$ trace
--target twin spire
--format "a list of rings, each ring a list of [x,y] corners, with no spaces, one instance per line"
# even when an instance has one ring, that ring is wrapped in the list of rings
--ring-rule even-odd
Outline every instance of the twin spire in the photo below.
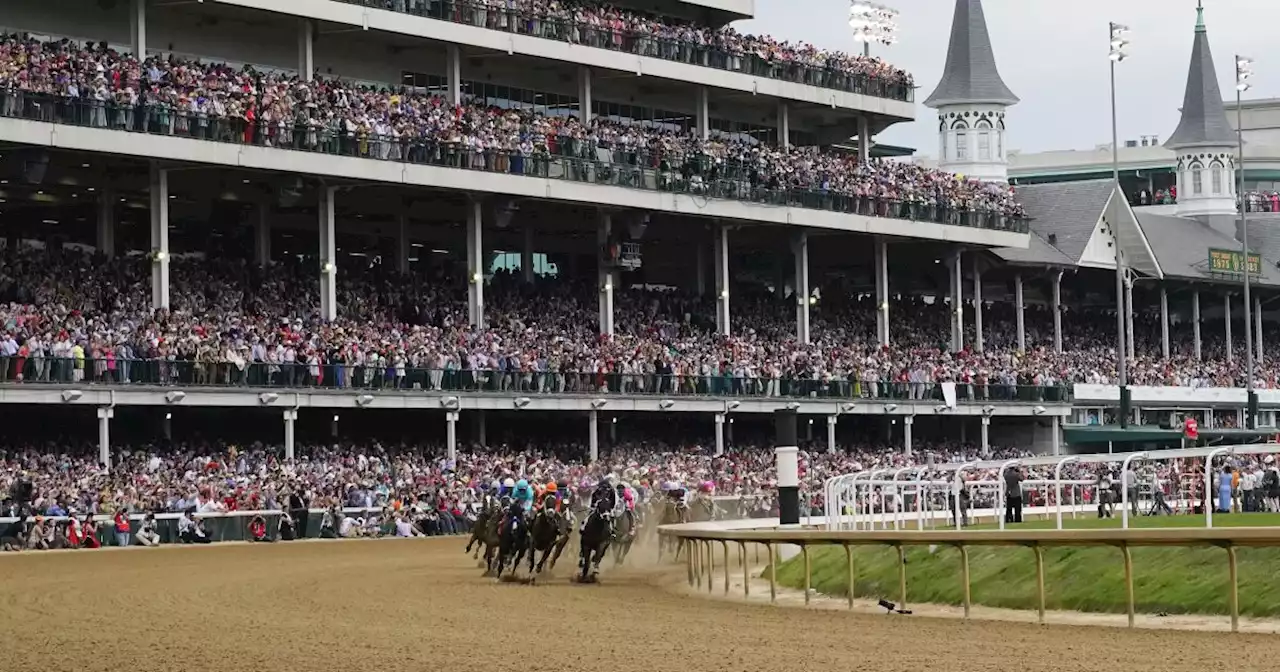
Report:
[[[1171,149],[1234,146],[1236,142],[1235,132],[1228,122],[1204,22],[1204,10],[1202,5],[1197,7],[1197,22],[1180,123],[1164,145]]]
[[[991,104],[1009,106],[1017,104],[1020,100],[1004,83],[998,71],[983,11],[981,0],[957,0],[952,25],[945,69],[940,83],[925,102],[926,106],[933,108],[961,104]]]

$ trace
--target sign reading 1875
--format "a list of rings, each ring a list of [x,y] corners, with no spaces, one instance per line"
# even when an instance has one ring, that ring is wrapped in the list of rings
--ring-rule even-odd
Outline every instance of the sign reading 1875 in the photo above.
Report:
[[[1243,254],[1238,250],[1233,250],[1210,248],[1208,252],[1209,270],[1213,272],[1242,274],[1244,270],[1244,263]],[[1251,275],[1261,274],[1261,260],[1258,254],[1248,254],[1248,270]]]

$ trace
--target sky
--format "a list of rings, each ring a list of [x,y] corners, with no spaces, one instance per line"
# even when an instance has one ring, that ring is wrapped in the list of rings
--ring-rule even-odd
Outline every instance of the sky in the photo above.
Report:
[[[983,0],[984,11],[1001,76],[1022,102],[1008,111],[1009,147],[1025,153],[1061,149],[1089,149],[1111,142],[1109,94],[1109,20],[1131,27],[1129,55],[1117,68],[1118,127],[1121,142],[1155,134],[1163,142],[1177,126],[1193,42],[1197,0]],[[918,155],[934,155],[938,145],[934,112],[922,104],[938,83],[945,61],[955,0],[875,0],[899,11],[899,43],[889,47],[873,45],[873,53],[914,74],[917,87],[916,122],[896,125],[875,139],[879,142],[916,148]],[[1280,0],[1204,0],[1208,34],[1223,95],[1234,97],[1234,55],[1254,57],[1254,88],[1244,94],[1246,99],[1280,97],[1280,54],[1272,48],[1280,21]],[[848,0],[756,0],[757,19],[734,24],[741,31],[810,42],[822,48],[860,51],[847,26]]]

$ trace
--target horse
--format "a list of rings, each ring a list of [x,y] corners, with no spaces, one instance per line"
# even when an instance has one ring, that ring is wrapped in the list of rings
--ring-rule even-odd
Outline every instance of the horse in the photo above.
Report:
[[[533,572],[533,560],[529,545],[529,523],[520,502],[515,502],[500,516],[502,520],[498,545],[496,576],[500,579],[504,568],[510,562],[513,576],[518,569],[520,562],[529,553],[529,573]]]
[[[480,543],[484,545],[484,566],[486,567],[485,576],[491,575],[495,569],[494,565],[497,559],[500,542],[500,534],[503,517],[502,513],[505,509],[505,505],[491,510],[483,530],[483,536]]]
[[[690,509],[683,499],[668,499],[662,506],[661,510],[660,525],[684,524],[690,522]],[[681,545],[680,540],[674,537],[659,537],[659,559],[661,559],[665,550],[670,550],[678,561]]]
[[[610,527],[611,512],[606,502],[600,502],[588,515],[582,527],[580,535],[580,553],[579,566],[581,583],[594,582],[599,570],[599,566],[606,553],[611,540]]]
[[[707,522],[717,519],[717,514],[716,505],[714,501],[710,496],[704,495],[695,497],[690,507],[689,522]]]
[[[486,536],[490,520],[498,510],[492,498],[486,497],[484,507],[478,512],[472,525],[471,534],[466,547],[463,553],[471,553],[474,545],[473,559],[478,559],[480,552],[486,545]]]
[[[535,555],[541,554],[536,564],[536,573],[541,574],[545,568],[553,569],[569,540],[569,524],[567,518],[557,510],[558,500],[553,496],[548,496],[544,499],[542,508],[535,516],[531,526],[530,561],[532,562]],[[549,558],[551,564],[546,567]]]
[[[615,566],[622,565],[626,558],[640,530],[640,520],[637,513],[631,509],[625,509],[617,519],[615,530],[615,538],[612,546],[614,553]]]

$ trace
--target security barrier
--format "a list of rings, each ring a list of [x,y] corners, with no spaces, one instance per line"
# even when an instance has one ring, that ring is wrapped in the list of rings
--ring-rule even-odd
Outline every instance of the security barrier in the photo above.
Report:
[[[954,547],[960,552],[964,616],[969,619],[972,604],[968,548],[974,546],[1002,546],[1031,548],[1036,566],[1039,622],[1044,624],[1046,610],[1044,549],[1051,547],[1109,546],[1119,548],[1124,565],[1128,626],[1135,627],[1135,609],[1132,548],[1157,546],[1220,547],[1226,551],[1229,574],[1229,606],[1232,632],[1239,632],[1237,549],[1241,547],[1280,547],[1280,529],[1258,527],[1058,530],[926,531],[841,531],[788,528],[725,529],[715,524],[693,524],[660,526],[658,534],[680,539],[690,586],[701,586],[704,579],[710,591],[714,583],[715,543],[721,546],[724,593],[729,594],[730,581],[729,542],[737,542],[745,596],[750,594],[750,567],[746,560],[746,544],[763,545],[767,550],[771,602],[776,602],[778,551],[783,546],[798,546],[805,566],[804,603],[810,604],[812,574],[810,560],[810,546],[835,545],[844,547],[849,586],[855,586],[856,569],[852,552],[853,546],[888,546],[898,551],[899,609],[907,605],[906,546],[937,545]],[[854,590],[847,590],[848,608],[854,607]]]

